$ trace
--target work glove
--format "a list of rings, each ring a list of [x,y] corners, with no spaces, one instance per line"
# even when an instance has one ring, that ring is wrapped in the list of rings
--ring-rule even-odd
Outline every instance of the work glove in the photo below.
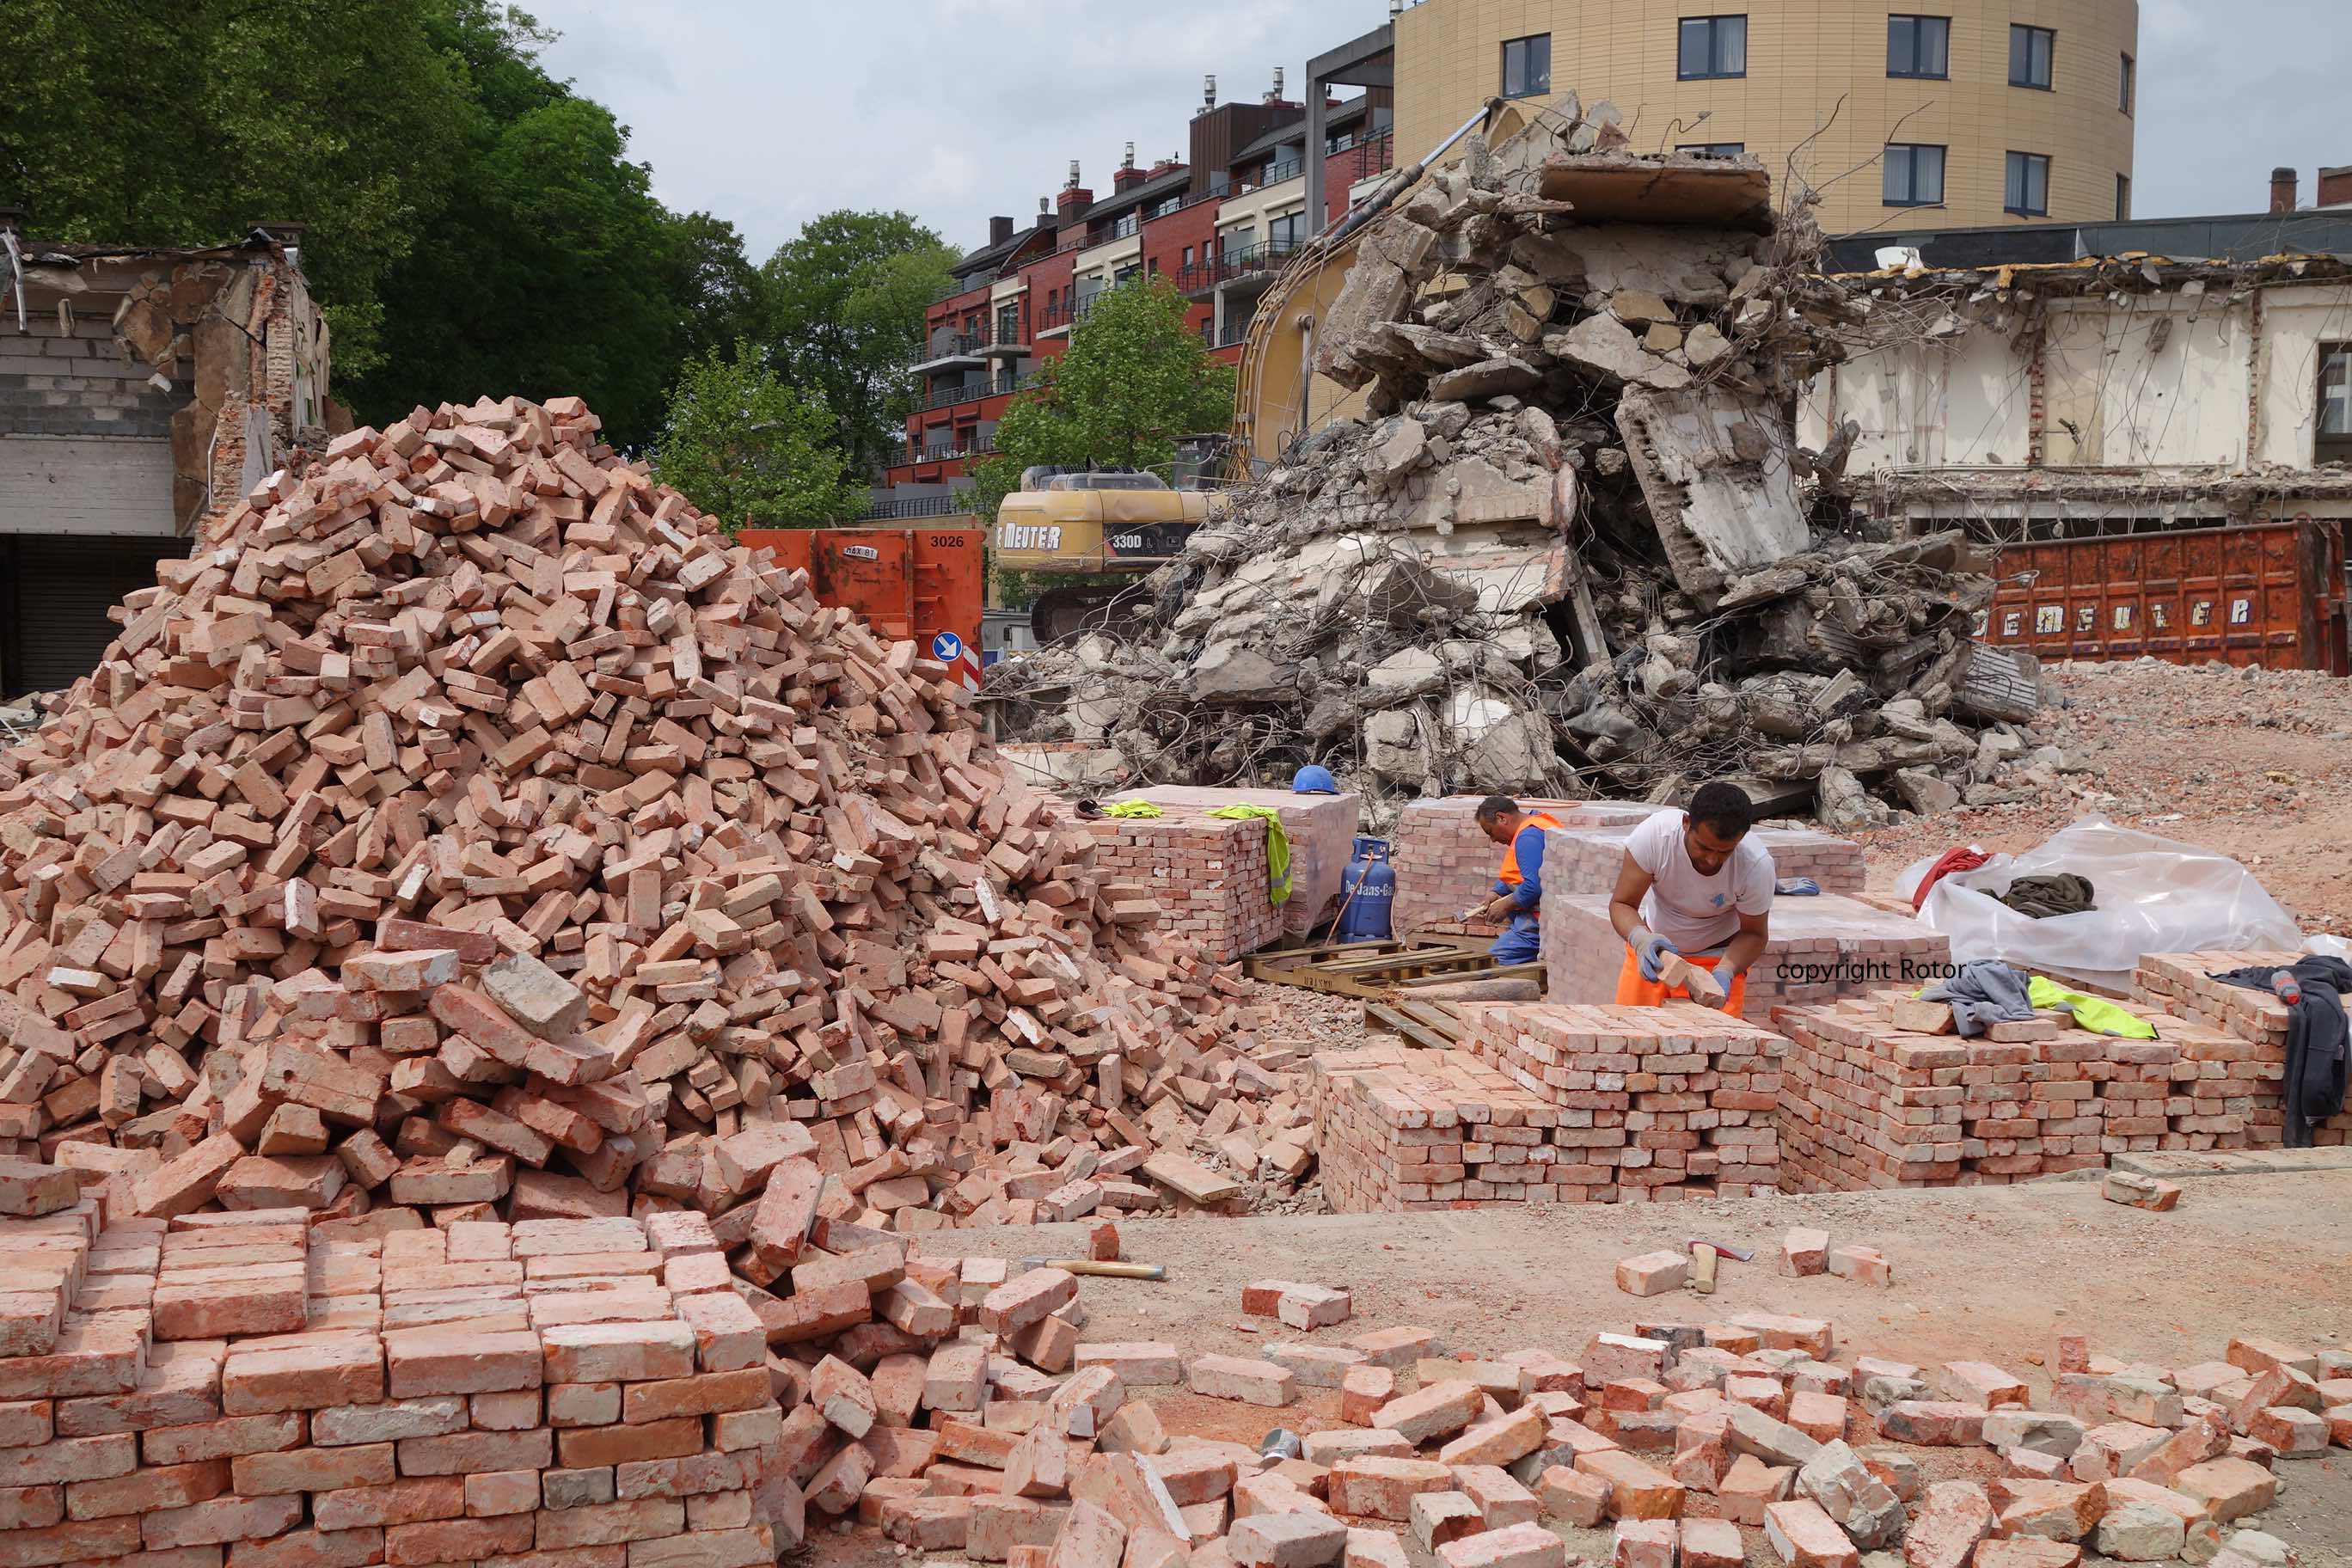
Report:
[[[1637,926],[1629,938],[1636,954],[1640,973],[1645,981],[1654,984],[1661,979],[1659,965],[1664,953],[1680,952],[1673,943],[1644,927]]]
[[[1713,976],[1723,994],[1721,998],[1696,996],[1691,998],[1703,1005],[1727,1010],[1729,1005],[1729,992],[1738,974],[1727,954],[1712,970]]]

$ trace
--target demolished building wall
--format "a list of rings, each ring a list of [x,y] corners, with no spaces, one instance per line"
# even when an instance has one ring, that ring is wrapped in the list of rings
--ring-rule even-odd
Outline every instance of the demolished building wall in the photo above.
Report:
[[[2035,523],[2087,519],[2211,524],[2294,516],[2352,517],[2352,468],[2330,458],[2319,427],[2322,348],[2342,335],[2352,303],[2352,266],[2335,257],[2283,257],[2239,266],[2127,256],[2053,266],[1973,269],[1911,268],[1844,279],[1880,342],[1827,368],[1804,393],[1797,439],[1818,445],[1849,424],[1855,429],[1849,466],[1858,498],[1878,516],[1924,529],[1968,523],[1988,538],[2025,538]]]
[[[1790,416],[1800,389],[1871,331],[1839,287],[1811,271],[1820,240],[1802,210],[1776,219],[1766,174],[1753,160],[1627,154],[1614,109],[1570,102],[1562,115],[1469,153],[1365,230],[1345,285],[1316,330],[1315,369],[1366,394],[1367,417],[1332,422],[1297,442],[1152,583],[1156,605],[1134,635],[1000,666],[991,682],[1021,740],[1115,750],[1129,780],[1213,784],[1277,781],[1301,762],[1324,762],[1367,797],[1367,821],[1384,827],[1402,797],[1469,792],[1675,798],[1702,777],[1732,776],[1760,800],[1852,826],[1884,819],[1895,799],[1930,808],[1984,784],[1977,726],[2031,716],[2033,670],[1970,648],[1968,627],[1991,587],[1958,534],[1905,541],[1826,530],[1849,437],[1800,444]]]

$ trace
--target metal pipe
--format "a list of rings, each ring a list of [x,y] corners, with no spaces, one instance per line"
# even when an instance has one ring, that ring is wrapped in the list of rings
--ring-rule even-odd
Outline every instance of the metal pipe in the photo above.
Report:
[[[13,288],[20,335],[28,334],[26,295],[21,255],[18,247],[16,235],[13,227],[0,227],[0,244],[5,244],[11,264],[13,275]]]
[[[1505,100],[1499,97],[1492,98],[1442,142],[1408,170],[1400,171],[1362,204],[1346,215],[1331,231],[1318,241],[1321,245],[1335,246],[1380,214],[1419,181],[1430,167],[1465,136],[1498,112]]]

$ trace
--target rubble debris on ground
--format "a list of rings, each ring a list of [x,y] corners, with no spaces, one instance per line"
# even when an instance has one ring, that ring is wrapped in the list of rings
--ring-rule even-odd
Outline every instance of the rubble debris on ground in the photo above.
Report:
[[[1799,448],[1785,410],[1867,328],[1841,287],[1812,271],[1821,241],[1802,205],[1773,220],[1754,160],[1626,154],[1607,105],[1580,117],[1572,95],[1563,110],[1491,147],[1482,142],[1371,227],[1317,340],[1317,368],[1369,396],[1368,414],[1309,434],[1153,580],[1154,607],[1133,632],[1000,663],[990,681],[1021,738],[1114,750],[1134,779],[1213,784],[1273,779],[1310,760],[1338,770],[1383,826],[1399,793],[1681,795],[1696,780],[1734,777],[1761,801],[1846,829],[1949,808],[1995,783],[2041,700],[2032,658],[1973,643],[1972,620],[1993,591],[1982,557],[1958,531],[1895,539],[1860,531],[1844,491],[1843,437],[1824,453]],[[1628,177],[1675,188],[1675,202],[1625,207]]]
[[[818,1218],[882,1232],[1233,1202],[1267,1170],[1217,1171],[1221,1139],[1296,1175],[1307,1165],[1306,1116],[1286,1081],[1298,1052],[1254,1040],[1275,1010],[1155,930],[1150,892],[1096,872],[1089,837],[1007,775],[950,673],[814,599],[803,577],[746,548],[598,443],[594,415],[565,397],[440,408],[339,438],[307,472],[275,474],[125,605],[109,657],[0,762],[0,1150],[37,1151],[130,1184],[125,1215],[293,1205],[327,1217],[424,1209],[438,1223],[702,1211],[750,1285],[772,1284]]]
[[[2352,1444],[2352,1354],[2242,1336],[2194,1366],[2121,1361],[2062,1328],[2029,1379],[1991,1360],[1903,1361],[1899,1342],[1859,1354],[1830,1320],[1745,1310],[1698,1322],[1657,1310],[1568,1344],[1456,1355],[1427,1328],[1361,1325],[1346,1288],[1262,1279],[1240,1297],[1279,1337],[1236,1354],[1090,1336],[1079,1279],[1063,1268],[926,1256],[922,1238],[875,1234],[790,1265],[834,1300],[826,1318],[762,1326],[729,1275],[708,1220],[693,1213],[391,1229],[289,1210],[140,1219],[114,1213],[127,1190],[114,1178],[52,1194],[38,1175],[1,1188],[0,1257],[13,1283],[0,1350],[0,1466],[10,1563],[306,1562],[560,1561],[625,1568],[753,1568],[824,1524],[870,1531],[908,1551],[1035,1568],[1402,1568],[1406,1531],[1445,1568],[1564,1568],[1587,1544],[1623,1563],[1738,1564],[1753,1540],[1800,1568],[1858,1568],[1864,1552],[1900,1552],[1911,1568],[2059,1568],[2099,1557],[2271,1568],[2292,1559],[2260,1526],[2295,1464]],[[1286,1429],[1255,1446],[1193,1432],[1210,1401],[1261,1408]]]

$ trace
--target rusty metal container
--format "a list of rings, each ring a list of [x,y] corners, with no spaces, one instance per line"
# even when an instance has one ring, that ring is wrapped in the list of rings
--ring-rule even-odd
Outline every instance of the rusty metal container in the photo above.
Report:
[[[985,583],[982,531],[976,528],[887,526],[836,529],[744,529],[737,540],[754,549],[772,549],[784,565],[806,571],[818,602],[852,610],[886,640],[915,639],[923,657],[957,668],[971,688],[978,689],[981,667],[981,626]]]
[[[2347,658],[2344,537],[2340,521],[2305,518],[2243,526],[2004,545],[1992,570],[2001,584],[1978,629],[1981,640],[1995,647],[2022,647],[2042,659],[2122,660],[2147,656],[2176,663],[2223,662],[2231,665],[2352,672]]]

